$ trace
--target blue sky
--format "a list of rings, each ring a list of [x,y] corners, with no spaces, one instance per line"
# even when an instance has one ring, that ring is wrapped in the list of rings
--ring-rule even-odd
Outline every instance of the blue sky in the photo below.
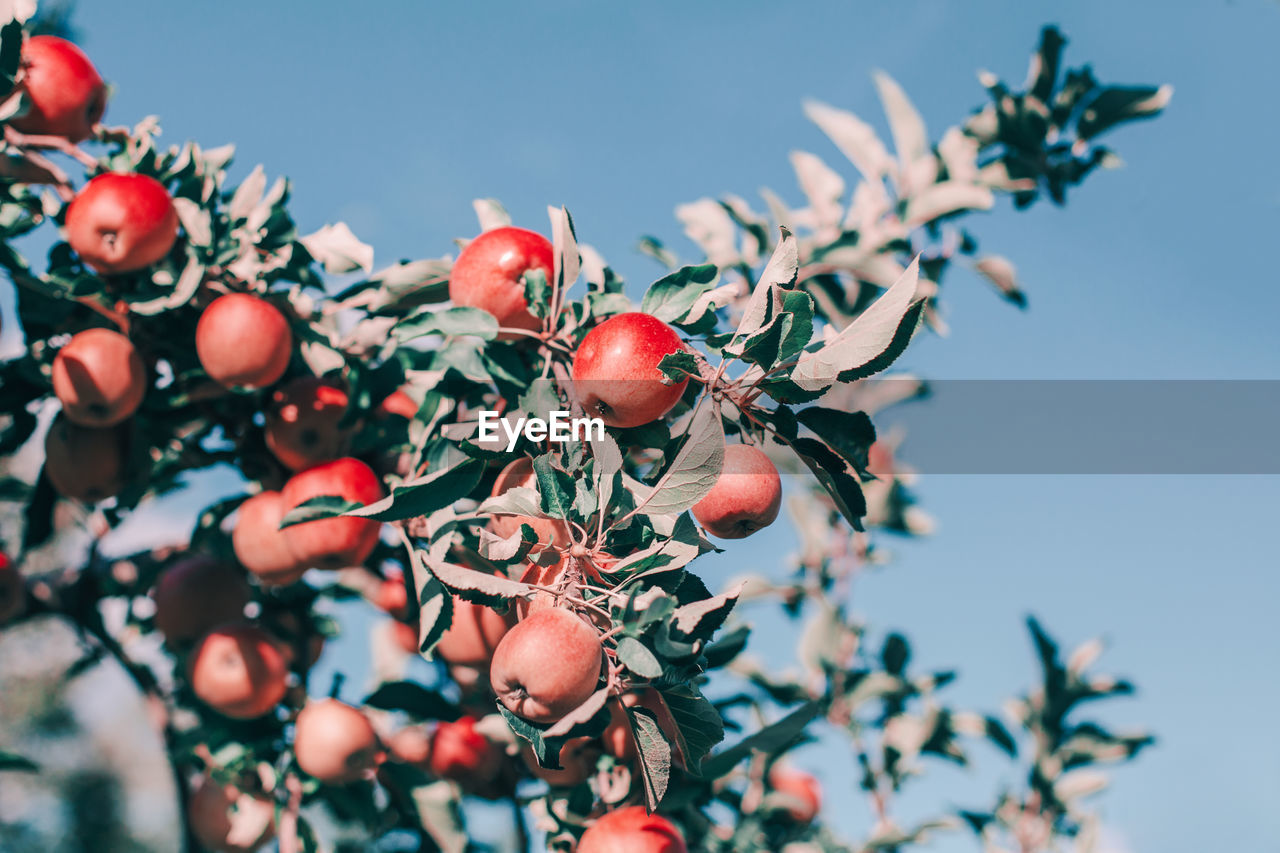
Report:
[[[1174,84],[1173,106],[1159,121],[1126,128],[1110,139],[1128,165],[1089,180],[1064,211],[1045,205],[1017,215],[1006,204],[970,223],[985,248],[1015,260],[1032,304],[1020,314],[962,272],[946,284],[951,337],[920,339],[900,365],[935,378],[1280,378],[1274,319],[1280,306],[1271,250],[1280,207],[1274,80],[1280,79],[1280,5],[1269,0],[1145,3],[850,2],[778,3],[381,3],[372,16],[351,3],[207,4],[84,0],[75,14],[85,48],[117,90],[107,112],[112,123],[160,114],[168,141],[237,142],[239,176],[259,163],[294,180],[294,209],[305,231],[342,218],[375,249],[377,263],[446,253],[451,238],[475,232],[471,198],[498,196],[521,225],[546,230],[545,205],[567,204],[580,233],[638,288],[660,272],[632,249],[638,235],[652,232],[692,256],[672,215],[674,204],[729,191],[751,198],[764,185],[798,201],[786,154],[800,147],[840,164],[839,155],[801,115],[801,99],[813,96],[882,124],[869,73],[882,68],[904,85],[937,136],[985,98],[973,72],[984,67],[1020,84],[1041,23],[1058,22],[1070,39],[1068,62],[1090,61],[1103,81]],[[1153,727],[1162,741],[1135,766],[1119,772],[1102,808],[1107,819],[1135,851],[1272,850],[1280,836],[1280,736],[1275,725],[1277,638],[1269,619],[1280,589],[1271,535],[1280,491],[1277,477],[1054,477],[936,476],[919,486],[940,533],[927,543],[890,543],[901,559],[860,583],[855,607],[879,627],[908,630],[920,664],[961,668],[955,703],[990,709],[1035,673],[1021,618],[1033,610],[1069,645],[1101,633],[1112,643],[1103,664],[1138,681],[1140,697],[1115,704],[1110,722]],[[909,813],[931,803],[980,805],[1004,771],[988,759],[975,772],[939,771],[903,806]],[[791,538],[780,529],[706,563],[712,585],[747,567],[780,574]],[[866,815],[848,792],[841,763],[811,755],[847,828],[865,829]],[[935,850],[975,849],[962,839],[937,842]]]

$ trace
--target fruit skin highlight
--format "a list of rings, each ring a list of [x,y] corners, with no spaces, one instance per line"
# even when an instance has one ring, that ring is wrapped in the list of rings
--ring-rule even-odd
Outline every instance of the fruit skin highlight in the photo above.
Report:
[[[236,720],[256,719],[267,714],[283,700],[287,689],[286,683],[288,668],[278,640],[256,626],[244,624],[222,626],[205,634],[188,661],[188,679],[196,695],[207,705],[223,715]]]
[[[337,569],[363,564],[371,554],[379,539],[380,522],[356,517],[336,517],[310,521],[284,528],[281,532],[299,567]],[[364,463],[354,458],[346,457],[312,467],[292,477],[282,489],[282,500],[286,513],[309,499],[322,496],[336,496],[364,505],[373,503],[383,498],[383,489],[377,475]]]
[[[648,314],[630,312],[613,316],[590,331],[578,347],[572,366],[572,377],[576,392],[588,416],[599,417],[610,427],[631,428],[651,422],[665,415],[678,403],[688,384],[687,378],[672,385],[664,384],[664,376],[658,367],[664,356],[684,350],[684,345],[675,331],[664,322]]]
[[[494,315],[501,327],[539,331],[543,322],[529,311],[524,292],[523,275],[532,270],[540,270],[550,283],[553,277],[554,257],[552,243],[540,234],[516,227],[501,227],[484,232],[469,243],[460,253],[452,268],[448,285],[450,299],[455,305],[480,308]],[[498,334],[499,339],[510,340],[525,336],[510,332]]]
[[[358,709],[334,699],[310,701],[299,713],[295,722],[294,751],[299,767],[305,772],[326,784],[348,784],[368,776],[386,758],[368,717]]]
[[[22,87],[27,95],[29,106],[26,114],[10,121],[15,129],[26,134],[60,136],[73,143],[81,142],[92,135],[94,126],[102,119],[106,104],[106,87],[98,71],[80,48],[71,42],[55,36],[39,35],[30,37],[22,47],[21,60],[23,67]]]
[[[295,378],[273,393],[271,404],[266,413],[265,439],[269,450],[289,470],[298,471],[339,458],[346,452],[350,431],[339,426],[348,406],[347,392],[330,381],[312,376]]]
[[[260,389],[272,385],[282,377],[288,367],[293,349],[293,335],[286,316],[269,301],[247,293],[228,293],[216,299],[205,308],[198,322],[195,339],[198,358],[205,370],[213,380],[227,388]]]
[[[103,173],[92,178],[66,207],[65,225],[68,243],[84,263],[103,275],[113,275],[136,271],[154,265],[168,254],[177,238],[179,219],[170,195],[162,184],[149,176],[125,173]]]
[[[720,477],[712,488],[692,509],[693,516],[714,536],[724,539],[744,538],[769,525],[777,518],[781,504],[781,481],[776,467],[766,454],[754,445],[732,444],[725,447],[724,464]]]
[[[306,567],[299,566],[279,526],[285,512],[284,495],[277,491],[264,491],[245,500],[238,508],[236,524],[232,532],[232,544],[237,560],[264,585],[271,586],[287,585],[296,581],[305,573]]]
[[[146,366],[130,339],[115,331],[103,328],[92,328],[77,333],[58,352],[53,361],[51,376],[54,393],[62,404],[64,414],[70,421],[85,427],[104,428],[119,424],[134,414],[144,400],[148,385]]]
[[[490,680],[493,690],[509,711],[534,722],[553,723],[579,706],[595,692],[599,679],[603,652],[598,631],[572,612],[561,608],[551,608],[533,614],[515,625],[496,647],[490,666]]]
[[[576,848],[576,853],[687,853],[687,848],[679,831],[672,822],[658,814],[648,814],[642,805],[625,807],[605,814],[586,830]]]

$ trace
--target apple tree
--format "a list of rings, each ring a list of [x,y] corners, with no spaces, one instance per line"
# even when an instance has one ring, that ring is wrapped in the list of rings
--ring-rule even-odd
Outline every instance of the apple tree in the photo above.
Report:
[[[703,256],[685,264],[656,236],[640,246],[667,269],[649,287],[633,291],[587,242],[592,227],[551,206],[548,223],[514,223],[495,199],[475,202],[480,228],[453,252],[372,269],[373,250],[340,223],[300,235],[290,212],[290,183],[257,167],[236,186],[227,177],[234,149],[162,144],[155,117],[124,127],[103,122],[107,89],[87,55],[15,18],[0,30],[0,262],[16,289],[22,351],[0,363],[1,622],[54,618],[75,626],[96,658],[115,657],[153,701],[180,791],[191,849],[473,849],[467,818],[480,800],[511,804],[511,837],[559,851],[904,851],[936,832],[971,832],[985,850],[1052,851],[1097,829],[1087,797],[1107,782],[1097,766],[1134,757],[1151,737],[1114,731],[1080,713],[1081,704],[1131,691],[1130,682],[1095,673],[1096,643],[1066,655],[1034,619],[1029,625],[1041,672],[1005,717],[948,703],[950,672],[921,670],[905,635],[879,633],[849,613],[849,587],[863,567],[883,560],[883,538],[928,533],[909,470],[877,432],[871,415],[909,395],[879,379],[916,335],[942,329],[942,281],[974,271],[1017,307],[1027,301],[1011,262],[979,251],[970,213],[1065,197],[1115,155],[1097,140],[1118,125],[1161,112],[1168,89],[1102,84],[1088,67],[1063,68],[1063,36],[1046,27],[1022,89],[981,74],[988,101],[934,140],[904,91],[886,74],[875,76],[894,147],[851,112],[812,101],[803,107],[852,170],[796,151],[797,203],[766,190],[761,210],[737,195],[679,205],[676,216]],[[106,554],[98,543],[137,509],[179,493],[196,471],[236,470],[244,494],[211,505],[166,547],[133,554]],[[1015,765],[1023,784],[909,821],[894,811],[899,792],[934,762],[964,762],[984,742]],[[795,527],[799,551],[791,569],[717,589],[698,576],[698,558],[783,523]],[[310,674],[340,625],[333,604],[363,599],[379,613],[370,691],[351,691],[369,672],[321,685]],[[761,664],[750,616],[771,605],[798,626],[797,669]],[[857,773],[820,785],[789,753],[815,739],[850,756]],[[844,838],[823,817],[858,793],[868,804],[857,835]],[[57,236],[41,269],[17,249],[35,231]],[[39,756],[4,749],[0,772],[40,774]],[[548,427],[558,411],[602,424],[566,438]]]

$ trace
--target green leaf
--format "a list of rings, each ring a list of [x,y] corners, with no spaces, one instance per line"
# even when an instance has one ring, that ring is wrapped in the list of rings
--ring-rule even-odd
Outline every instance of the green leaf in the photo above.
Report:
[[[362,508],[361,504],[336,495],[325,495],[308,499],[287,512],[282,519],[278,529],[282,529],[311,521],[336,517],[341,515],[349,510]]]
[[[1133,87],[1111,86],[1103,89],[1084,109],[1076,126],[1077,134],[1083,139],[1093,139],[1120,124],[1125,122],[1153,117],[1159,114],[1171,100],[1173,90],[1170,85],[1156,87],[1147,86]]]
[[[875,427],[870,418],[863,412],[848,412],[816,406],[800,409],[796,414],[798,421],[808,428],[859,471],[866,471],[869,449],[876,439]]]
[[[905,637],[897,633],[891,633],[886,638],[881,655],[881,659],[886,671],[895,676],[903,676],[910,657],[910,647]]]
[[[20,755],[3,750],[0,750],[0,772],[9,771],[34,773],[39,772],[39,765],[32,761]]]
[[[701,296],[711,290],[719,275],[719,271],[715,263],[683,267],[654,282],[646,292],[640,310],[668,323],[678,322],[686,316]]]
[[[680,513],[691,507],[707,494],[719,479],[723,466],[725,443],[722,423],[717,406],[705,398],[698,407],[690,424],[687,437],[670,466],[663,474],[649,494],[640,501],[636,511],[643,509],[646,513],[663,515]]]
[[[664,355],[657,368],[674,384],[681,382],[691,377],[697,379],[700,375],[697,360],[693,353],[686,350],[682,350],[677,352]]]
[[[855,530],[862,530],[861,518],[867,513],[866,502],[858,478],[845,461],[822,442],[808,438],[801,438],[792,443],[793,448],[834,501],[838,509]]]
[[[806,727],[824,712],[824,704],[813,699],[785,717],[761,729],[729,748],[708,759],[703,766],[702,775],[706,778],[718,778],[727,774],[736,765],[757,750],[769,754],[776,753],[802,736]]]
[[[362,704],[381,710],[390,711],[402,711],[417,719],[424,720],[455,720],[458,716],[456,706],[436,691],[430,690],[415,682],[405,681],[386,682],[364,700]]]
[[[576,494],[573,477],[555,467],[550,455],[543,455],[533,459],[533,465],[538,484],[541,510],[548,518],[569,519]]]
[[[403,342],[427,335],[460,336],[475,336],[485,340],[492,340],[497,336],[499,325],[497,320],[492,314],[479,308],[459,306],[441,310],[425,309],[397,323],[393,330],[394,337],[399,341]]]
[[[537,317],[545,317],[549,309],[551,287],[544,272],[537,269],[530,269],[524,275],[522,279],[524,294],[530,313]]]
[[[468,495],[478,484],[485,465],[477,459],[467,459],[444,469],[433,473],[424,478],[394,487],[390,495],[372,504],[343,511],[343,515],[387,522],[429,515]]]
[[[706,778],[717,778],[725,774],[700,769],[703,757],[724,738],[724,721],[714,706],[691,683],[660,691],[676,725],[680,748],[690,772],[702,775]]]
[[[635,706],[626,708],[631,728],[638,748],[639,768],[644,785],[647,806],[651,811],[655,810],[665,795],[669,784],[672,751],[655,715],[646,708]]]
[[[660,678],[663,674],[663,668],[662,664],[650,649],[634,637],[624,636],[617,643],[617,655],[620,662],[635,674],[643,678],[652,679]]]

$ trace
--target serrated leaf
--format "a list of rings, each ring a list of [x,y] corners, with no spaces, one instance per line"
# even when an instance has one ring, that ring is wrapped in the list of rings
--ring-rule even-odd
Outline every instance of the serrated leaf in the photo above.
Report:
[[[767,321],[770,305],[775,298],[775,288],[792,285],[796,280],[798,269],[798,246],[793,234],[785,228],[780,228],[781,238],[770,259],[762,273],[743,312],[743,316],[731,342],[723,348],[727,355],[740,356],[748,338],[760,331]]]
[[[919,261],[917,257],[888,290],[847,327],[818,350],[801,354],[789,379],[805,391],[817,391],[832,385],[842,377],[905,348],[914,328],[913,324],[904,334],[904,325],[911,323],[911,307],[916,303],[919,278]]]
[[[344,222],[339,223],[326,225],[317,231],[298,240],[312,258],[322,265],[325,271],[333,274],[349,272],[362,268],[367,272],[372,270],[374,252],[371,246],[360,241]]]
[[[472,204],[480,226],[481,232],[485,232],[503,227],[509,227],[512,223],[510,215],[499,200],[491,198],[475,199]]]
[[[796,419],[813,432],[846,460],[860,470],[866,470],[869,450],[876,439],[875,427],[870,417],[865,412],[849,412],[817,406],[808,406],[796,412]]]
[[[633,637],[625,636],[618,640],[617,649],[618,660],[631,671],[642,678],[653,679],[661,678],[664,670],[661,663],[651,650],[641,642]]]
[[[457,336],[462,335],[474,336],[490,341],[497,336],[499,325],[497,319],[490,313],[482,309],[471,307],[458,306],[446,309],[421,311],[398,322],[392,332],[398,341],[403,342],[427,335]]]
[[[680,321],[694,308],[700,298],[712,288],[719,275],[719,270],[715,263],[683,267],[654,282],[645,293],[640,310],[669,323]]]
[[[263,166],[259,163],[236,189],[229,203],[227,211],[229,217],[233,222],[247,219],[261,199],[266,186],[266,178]]]
[[[647,808],[653,812],[665,796],[669,785],[672,756],[671,746],[667,740],[655,715],[646,708],[635,706],[626,709],[634,738],[637,746],[639,771],[644,784]]]
[[[642,499],[634,512],[644,511],[649,514],[678,514],[690,508],[709,492],[718,480],[722,470],[725,446],[723,428],[717,406],[705,399],[695,413],[689,427],[687,438],[671,464],[647,496]]]
[[[823,713],[824,707],[820,701],[810,701],[781,719],[760,729],[731,747],[707,759],[702,768],[702,775],[706,778],[718,778],[728,773],[740,762],[757,750],[769,754],[776,753],[802,735],[807,725]]]
[[[566,714],[543,733],[545,738],[563,737],[575,728],[588,723],[594,718],[604,706],[609,694],[608,688],[604,687],[596,691],[578,707]]]
[[[571,216],[565,207],[548,207],[548,213],[551,220],[555,263],[554,269],[555,280],[559,287],[560,301],[564,303],[564,294],[578,278],[581,267],[581,260]]]
[[[281,520],[279,527],[281,529],[312,521],[336,517],[341,515],[349,510],[362,508],[360,504],[336,495],[325,495],[315,497],[305,501],[288,511]]]
[[[837,508],[855,530],[862,530],[862,517],[866,515],[867,507],[857,475],[843,459],[824,444],[814,439],[801,438],[793,441],[792,446],[835,503]]]
[[[344,511],[343,515],[387,522],[425,516],[450,505],[471,492],[479,482],[484,466],[479,460],[468,459],[417,480],[394,487],[390,495],[372,504]]]
[[[681,687],[661,691],[662,697],[676,724],[680,751],[690,772],[703,775],[707,778],[718,778],[722,773],[703,772],[701,764],[703,759],[724,737],[724,721],[714,706],[692,685],[682,685]]]
[[[687,635],[708,637],[721,626],[738,600],[745,582],[740,582],[731,589],[715,596],[681,606],[675,610],[675,627]]]

